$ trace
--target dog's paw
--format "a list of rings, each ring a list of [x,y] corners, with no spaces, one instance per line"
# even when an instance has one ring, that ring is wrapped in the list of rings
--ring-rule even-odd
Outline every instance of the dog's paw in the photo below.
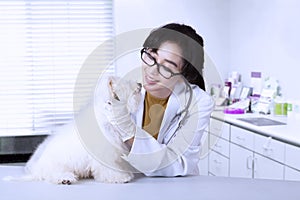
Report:
[[[55,184],[71,185],[72,184],[77,182],[78,181],[75,175],[72,173],[67,172],[67,173],[60,174],[51,178],[50,181],[51,182]]]
[[[57,184],[70,185],[76,183],[78,180],[74,177],[63,177],[65,178],[61,178],[57,180]]]
[[[67,185],[71,185],[73,183],[69,180],[62,180],[61,184]]]

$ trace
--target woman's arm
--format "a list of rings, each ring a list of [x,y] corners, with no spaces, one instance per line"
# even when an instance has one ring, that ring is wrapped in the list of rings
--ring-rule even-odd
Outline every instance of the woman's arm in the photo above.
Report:
[[[201,144],[200,144],[203,133],[209,122],[210,115],[213,108],[213,102],[210,96],[203,92],[195,98],[190,107],[186,122],[175,134],[175,135],[168,144],[161,144],[148,133],[140,128],[137,128],[136,132],[132,145],[131,150],[128,155],[123,157],[136,169],[149,176],[175,176],[193,174],[197,174],[198,170],[197,166],[200,156]],[[173,127],[170,131],[174,131],[178,127]]]

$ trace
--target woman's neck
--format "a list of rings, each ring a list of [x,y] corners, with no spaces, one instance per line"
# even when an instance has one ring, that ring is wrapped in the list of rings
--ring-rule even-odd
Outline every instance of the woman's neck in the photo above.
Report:
[[[165,90],[167,91],[147,91],[147,93],[148,93],[152,96],[156,98],[163,99],[168,98],[170,95],[172,91],[168,89]]]

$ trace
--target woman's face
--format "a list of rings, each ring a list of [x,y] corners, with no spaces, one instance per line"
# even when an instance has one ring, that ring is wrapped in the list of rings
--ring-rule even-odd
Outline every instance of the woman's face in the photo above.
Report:
[[[175,85],[178,81],[182,80],[182,76],[174,76],[168,79],[164,78],[158,71],[157,65],[149,66],[143,62],[142,66],[143,72],[143,85],[146,91],[152,95],[159,98],[164,98],[168,97],[171,93]],[[174,73],[180,73],[183,66],[183,61],[181,56],[182,52],[181,48],[175,43],[171,42],[164,42],[157,51],[153,51],[150,49],[146,51],[155,59],[157,63],[166,67]]]

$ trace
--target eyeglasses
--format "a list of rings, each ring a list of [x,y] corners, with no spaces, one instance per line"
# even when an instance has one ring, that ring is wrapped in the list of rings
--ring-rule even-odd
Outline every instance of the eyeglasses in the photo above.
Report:
[[[161,76],[162,76],[167,79],[169,79],[174,76],[179,75],[181,75],[181,73],[175,73],[173,72],[167,67],[158,63],[157,62],[155,58],[149,53],[147,52],[148,48],[143,48],[141,51],[141,58],[144,63],[150,67],[155,66],[156,64],[158,72]]]

